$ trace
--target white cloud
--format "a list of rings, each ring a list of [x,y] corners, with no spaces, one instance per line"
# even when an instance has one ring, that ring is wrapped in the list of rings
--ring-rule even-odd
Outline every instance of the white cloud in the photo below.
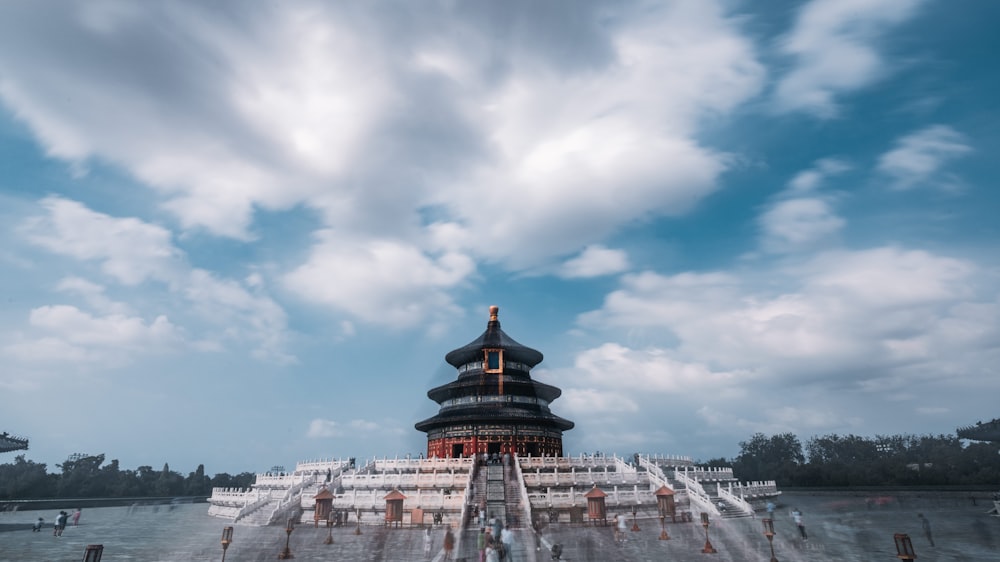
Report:
[[[558,409],[570,416],[574,415],[586,416],[611,414],[616,417],[624,412],[633,413],[639,411],[639,405],[626,394],[605,388],[567,388],[559,402]]]
[[[933,406],[917,407],[916,411],[921,414],[928,415],[937,415],[949,413],[951,412],[951,409],[946,407]]]
[[[245,287],[235,280],[221,279],[212,273],[195,267],[189,272],[179,289],[202,319],[223,330],[221,337],[226,340],[255,342],[256,347],[252,354],[257,358],[284,364],[296,363],[296,358],[285,352],[287,316],[284,310],[261,290]]]
[[[876,2],[865,0],[814,0],[800,9],[794,27],[780,44],[781,52],[794,58],[796,64],[778,83],[775,94],[778,109],[782,111],[805,111],[824,118],[834,117],[837,112],[836,96],[863,88],[882,78],[886,72],[885,64],[877,49],[880,37],[893,27],[906,21],[916,13],[923,0],[887,0]]]
[[[711,428],[721,429],[729,433],[750,434],[754,433],[775,434],[789,432],[798,434],[802,432],[825,431],[832,427],[857,426],[859,420],[855,418],[845,420],[838,412],[824,404],[811,404],[799,407],[791,406],[780,406],[764,403],[760,407],[746,411],[746,416],[707,405],[698,408],[697,415]]]
[[[78,202],[56,197],[48,197],[40,201],[44,213],[26,219],[20,229],[29,241],[54,253],[87,262],[98,262],[101,270],[113,280],[130,287],[152,282],[154,287],[165,287],[168,294],[183,297],[185,312],[195,312],[212,333],[195,346],[199,349],[215,348],[218,344],[209,340],[249,341],[257,348],[252,352],[257,357],[281,363],[295,361],[285,350],[287,318],[282,308],[264,293],[260,276],[247,276],[246,286],[237,281],[220,278],[216,274],[190,265],[183,252],[173,244],[170,230],[133,218],[119,218],[94,211]],[[94,309],[111,315],[103,318],[121,319],[132,313],[130,307],[106,297],[106,288],[81,278],[71,277],[60,282],[57,289],[78,294]],[[82,322],[77,325],[83,330],[88,328]]]
[[[562,397],[553,407],[559,414],[577,420],[589,437],[595,432],[622,431],[630,424],[624,414],[643,412],[660,412],[651,418],[657,419],[664,415],[670,418],[682,417],[691,405],[705,402],[738,401],[747,395],[742,387],[754,379],[753,373],[717,372],[702,363],[679,360],[666,350],[657,348],[634,349],[615,343],[607,343],[578,353],[571,368],[547,370],[546,377],[565,390]],[[657,428],[649,427],[650,419],[642,421],[643,432],[656,432]],[[684,397],[684,407],[673,403],[680,396]],[[661,412],[665,405],[670,405],[671,413]]]
[[[162,353],[176,347],[184,340],[180,330],[162,315],[148,322],[139,317],[120,314],[96,316],[69,305],[40,306],[32,310],[29,317],[29,326],[38,336],[22,336],[16,341],[3,347],[3,354],[25,363],[99,363],[117,365],[128,363],[137,354]]]
[[[814,250],[824,244],[830,243],[847,222],[835,212],[833,196],[821,194],[820,189],[824,181],[850,169],[850,165],[840,159],[826,158],[816,162],[815,166],[796,174],[782,193],[778,194],[758,218],[761,234],[761,245],[765,251],[778,253],[808,250]]]
[[[627,253],[622,250],[610,249],[600,245],[592,245],[587,247],[577,256],[565,262],[562,266],[559,275],[565,278],[588,278],[619,273],[630,268]]]
[[[79,202],[51,196],[39,201],[46,214],[28,218],[21,229],[31,242],[52,252],[81,260],[98,261],[103,272],[126,285],[136,285],[148,279],[170,282],[183,264],[183,254],[173,245],[170,230],[133,218],[118,218],[93,211]]]
[[[312,438],[325,438],[338,437],[344,435],[344,431],[337,422],[331,420],[319,419],[315,419],[310,422],[306,436]]]
[[[381,427],[378,423],[361,419],[354,419],[349,422],[349,425],[352,430],[359,431],[368,432],[377,430]]]
[[[72,344],[65,340],[55,337],[42,337],[34,339],[20,339],[4,346],[1,354],[20,363],[63,362],[78,364],[96,362],[105,359],[104,355],[98,351]]]
[[[829,238],[841,230],[846,221],[836,214],[827,200],[820,198],[796,198],[777,202],[761,215],[759,220],[763,233],[763,246],[770,251],[787,251],[791,249],[800,249]]]
[[[380,431],[384,431],[388,433],[396,433],[392,427],[383,427],[383,425],[372,421],[361,419],[354,419],[346,423],[342,423],[331,420],[316,418],[310,422],[306,435],[308,438],[323,438],[342,437],[360,434],[369,434]]]
[[[756,272],[659,274],[651,272],[623,275],[620,288],[606,296],[603,308],[580,316],[581,336],[614,338],[578,352],[572,368],[550,371],[568,400],[555,404],[553,410],[574,415],[582,431],[653,431],[676,424],[690,425],[692,415],[703,420],[696,431],[701,436],[789,432],[805,437],[810,433],[855,431],[859,427],[888,422],[881,407],[887,399],[915,401],[914,392],[938,392],[941,399],[994,386],[995,375],[987,366],[999,359],[995,343],[1000,340],[1000,295],[986,273],[965,260],[885,246],[862,251],[828,251],[811,258],[785,259],[784,265]],[[647,419],[623,417],[629,406],[656,414]],[[917,407],[920,414],[940,414],[936,404]]]
[[[400,327],[431,323],[457,310],[451,293],[475,272],[475,263],[465,255],[448,252],[431,257],[412,245],[392,240],[353,240],[347,237],[339,238],[330,230],[319,234],[320,242],[315,245],[307,262],[285,276],[284,280],[289,290],[308,300],[325,304],[347,312],[369,323]]]
[[[835,158],[825,158],[817,161],[814,167],[799,173],[789,182],[786,193],[790,195],[806,194],[816,191],[824,180],[830,177],[845,172],[851,168],[850,164],[843,160]]]
[[[101,317],[95,317],[75,307],[66,305],[42,306],[32,310],[29,321],[30,325],[47,331],[60,334],[72,343],[131,348],[172,342],[178,339],[176,329],[165,316],[159,316],[148,325],[141,318],[118,315],[112,315]]]
[[[879,160],[878,170],[890,178],[890,187],[897,190],[907,190],[922,186],[929,186],[947,189],[955,188],[959,182],[952,176],[941,172],[942,168],[948,163],[972,150],[964,136],[950,127],[943,125],[934,125],[898,139],[895,148],[882,155]]]
[[[302,297],[368,322],[409,326],[437,310],[449,315],[456,308],[450,294],[485,262],[511,269],[559,270],[555,260],[590,246],[562,272],[574,277],[623,271],[626,258],[596,246],[605,236],[640,220],[684,214],[712,191],[732,159],[697,140],[702,120],[730,112],[759,92],[765,75],[753,45],[719,3],[707,1],[628,9],[610,26],[596,7],[580,6],[579,29],[561,20],[558,35],[545,25],[502,49],[483,27],[495,24],[477,10],[435,4],[412,14],[402,35],[388,11],[383,18],[335,4],[300,6],[266,3],[251,12],[229,5],[163,4],[140,10],[86,5],[18,14],[17,25],[0,23],[0,98],[29,127],[50,155],[83,166],[90,160],[118,166],[157,192],[161,204],[185,228],[252,242],[254,209],[282,210],[298,206],[316,212],[321,224],[309,259],[284,279]],[[187,286],[190,269],[165,228],[138,221],[106,220],[131,235],[85,233],[81,241],[59,249],[71,232],[48,233],[49,223],[29,227],[37,243],[56,252],[98,262],[106,273],[131,286],[150,279]],[[48,203],[68,230],[73,218],[102,232],[94,213],[73,202],[53,198]],[[128,36],[144,36],[144,47],[127,54],[116,47]],[[57,35],[78,47],[70,54],[42,39]],[[10,53],[32,51],[31,64]],[[438,33],[446,19],[454,33]],[[65,91],[74,91],[73,103],[65,104]]]
[[[100,312],[128,315],[132,313],[131,307],[124,303],[114,301],[107,296],[105,287],[79,277],[68,277],[61,280],[56,286],[56,290],[67,293],[80,295],[90,307]]]
[[[573,370],[575,378],[590,384],[599,384],[603,381],[608,381],[607,373],[615,373],[614,377],[609,381],[617,389],[638,392],[663,393],[694,389],[704,386],[710,387],[714,393],[728,387],[737,374],[714,372],[705,365],[678,361],[659,349],[633,350],[615,343],[607,343],[598,347],[581,352],[576,357]]]
[[[0,26],[0,53],[33,52],[32,63],[0,54],[5,70],[0,96],[31,129],[52,155],[75,163],[93,159],[118,164],[165,198],[163,205],[187,228],[203,228],[214,234],[251,240],[254,208],[285,209],[298,205],[320,210],[325,226],[399,244],[420,242],[413,251],[431,251],[418,209],[426,204],[443,212],[431,222],[454,226],[463,253],[517,268],[542,266],[639,219],[683,213],[716,188],[715,179],[729,164],[729,157],[697,142],[700,120],[730,111],[760,91],[764,74],[751,43],[715,1],[627,9],[613,25],[602,24],[599,8],[580,5],[580,29],[560,20],[560,35],[541,24],[534,34],[499,50],[479,10],[437,5],[413,14],[403,35],[392,19],[334,5],[287,6],[268,2],[250,12],[227,5],[164,4],[138,11],[89,6],[17,14],[18,25]],[[144,48],[126,54],[114,47],[133,34],[144,37]],[[78,46],[71,56],[41,38],[57,35]],[[445,18],[455,33],[438,33]],[[74,91],[73,104],[64,104],[64,91]]]
[[[959,302],[973,296],[970,278],[977,268],[971,263],[963,260],[941,256],[918,250],[905,251],[891,246],[863,251],[833,251],[822,254],[797,269],[805,283],[804,288],[812,294],[848,299],[859,305],[867,307],[901,308],[938,303]]]
[[[728,157],[694,141],[701,118],[730,111],[760,90],[763,74],[752,47],[712,2],[665,5],[622,23],[610,40],[613,58],[600,73],[563,74],[544,66],[519,64],[500,88],[482,94],[483,104],[468,108],[467,113],[491,144],[491,159],[478,168],[472,177],[439,194],[439,203],[451,211],[452,228],[467,232],[466,241],[478,255],[502,261],[514,268],[537,266],[547,258],[598,241],[624,224],[648,217],[681,215],[716,188],[715,179],[729,164]]]
[[[78,163],[97,158],[117,163],[168,198],[165,204],[187,228],[205,228],[218,235],[247,239],[254,205],[272,209],[288,208],[319,189],[318,177],[336,177],[354,157],[359,142],[392,91],[383,81],[375,45],[369,43],[361,27],[318,6],[278,9],[279,3],[262,3],[251,13],[230,14],[231,7],[172,4],[150,5],[141,10],[111,10],[88,3],[70,8],[21,12],[0,33],[1,52],[30,48],[34,56],[26,68],[24,58],[0,55],[8,71],[0,85],[0,96],[31,127],[51,155]],[[44,40],[45,36],[59,35],[76,47],[71,53]],[[124,51],[119,47],[133,35],[143,37],[143,48]],[[63,103],[62,92],[73,91],[73,104]],[[118,85],[110,96],[107,83]]]
[[[923,369],[955,370],[958,365],[975,364],[971,355],[986,352],[980,334],[998,332],[991,324],[996,315],[995,294],[985,293],[973,281],[976,268],[963,260],[888,247],[861,251],[832,251],[769,273],[767,287],[787,287],[782,293],[755,287],[731,275],[686,273],[667,277],[650,272],[623,276],[622,288],[608,295],[601,310],[580,316],[583,326],[628,329],[633,338],[646,338],[652,343],[674,341],[666,355],[683,362],[702,362],[722,371],[744,371],[797,383],[825,381],[838,385],[873,379],[900,381],[896,376],[923,376]],[[919,352],[937,337],[948,338],[931,356]],[[944,335],[952,324],[967,326],[950,337]]]

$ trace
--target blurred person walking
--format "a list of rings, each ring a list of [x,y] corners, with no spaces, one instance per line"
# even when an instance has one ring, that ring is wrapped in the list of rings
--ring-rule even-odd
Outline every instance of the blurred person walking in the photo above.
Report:
[[[922,513],[918,513],[918,518],[920,518],[923,531],[931,546],[934,547],[935,545],[932,535],[931,525],[930,525],[929,521]]]
[[[795,523],[797,527],[803,540],[807,540],[808,539],[805,527],[804,525],[802,513],[795,507],[792,512],[792,516]]]

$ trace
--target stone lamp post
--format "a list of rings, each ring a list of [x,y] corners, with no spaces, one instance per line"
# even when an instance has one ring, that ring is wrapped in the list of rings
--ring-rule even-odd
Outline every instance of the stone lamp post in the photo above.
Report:
[[[897,549],[897,558],[901,560],[912,561],[917,558],[910,537],[906,534],[902,534],[896,533],[894,536],[895,545]]]
[[[294,559],[294,556],[290,550],[289,546],[290,536],[294,529],[294,525],[295,523],[294,518],[291,517],[287,519],[285,531],[286,531],[286,544],[284,550],[279,554],[278,558],[279,560]]]
[[[328,514],[327,517],[328,537],[324,540],[324,544],[330,545],[335,543],[332,537],[332,531],[335,521],[335,512],[331,510]]]
[[[100,562],[103,554],[103,545],[97,544],[95,545],[87,545],[85,551],[84,562]]]
[[[704,547],[701,552],[704,553],[717,553],[717,551],[712,545],[709,540],[708,528],[710,524],[709,521],[709,517],[707,513],[703,512],[701,514],[701,522],[703,527],[705,531],[705,539],[706,539]]]
[[[234,529],[232,526],[228,526],[223,529],[221,541],[223,552],[222,562],[225,562],[226,554],[228,548],[232,542],[233,538],[233,533]]]
[[[774,552],[773,543],[773,539],[775,535],[773,523],[773,520],[769,518],[763,518],[762,522],[764,530],[764,534],[769,542],[770,549],[771,553],[771,557],[770,562],[778,562],[775,556]]]

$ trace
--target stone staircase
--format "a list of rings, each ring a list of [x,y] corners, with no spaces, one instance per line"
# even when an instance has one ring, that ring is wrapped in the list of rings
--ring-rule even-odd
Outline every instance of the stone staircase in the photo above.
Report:
[[[506,488],[504,478],[504,471],[503,466],[496,464],[491,464],[486,467],[486,495],[487,517],[489,519],[496,517],[506,520],[507,516],[506,495]]]
[[[520,486],[513,467],[500,464],[491,464],[480,468],[474,480],[474,505],[479,506],[485,502],[487,518],[499,517],[514,533],[512,560],[532,562],[537,561],[535,536],[529,522],[525,521],[525,509],[522,503]],[[479,528],[470,523],[466,528],[463,542],[470,546],[476,544]],[[477,555],[473,548],[468,554]],[[481,522],[479,526],[485,526],[488,522]]]
[[[267,526],[270,521],[270,517],[273,511],[278,504],[279,500],[277,498],[273,498],[269,501],[238,521],[240,525],[255,526]]]
[[[721,501],[722,503],[722,507],[718,507],[722,518],[726,519],[747,517],[747,514],[742,511],[737,505],[724,498],[717,496],[711,496],[714,503],[717,507]]]
[[[522,483],[518,481],[515,471],[514,466],[504,466],[505,484],[505,499],[506,521],[508,526],[513,529],[530,528],[530,521],[524,521],[526,512],[525,508],[522,504]],[[513,458],[511,462],[516,462]]]

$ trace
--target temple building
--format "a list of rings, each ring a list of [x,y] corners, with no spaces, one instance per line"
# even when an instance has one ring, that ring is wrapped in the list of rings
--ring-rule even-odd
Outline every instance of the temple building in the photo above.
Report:
[[[631,515],[633,532],[659,528],[661,540],[668,539],[665,524],[694,524],[693,511],[714,518],[749,518],[780,496],[775,481],[740,482],[729,467],[699,466],[687,456],[634,453],[628,456],[592,454],[565,455],[562,434],[575,424],[554,414],[549,407],[561,394],[561,389],[531,379],[531,370],[543,361],[543,354],[514,340],[501,329],[496,306],[492,306],[485,332],[468,344],[446,354],[445,360],[457,370],[457,378],[426,393],[440,406],[437,414],[414,425],[427,435],[426,455],[398,455],[361,460],[338,458],[300,461],[290,473],[279,467],[257,475],[252,488],[213,488],[209,514],[243,526],[286,525],[286,545],[294,522],[326,527],[330,546],[334,527],[354,528],[353,535],[368,534],[361,526],[380,527],[371,551],[383,554],[393,529],[455,529],[457,558],[474,559],[482,527],[491,519],[513,529],[516,560],[538,560],[540,529],[553,538],[557,532],[588,552],[574,551],[573,560],[621,560],[621,544],[602,546],[608,536],[578,540],[577,529],[598,529],[613,524],[617,516]],[[411,537],[394,543],[392,560],[442,559],[416,552],[425,541]],[[485,454],[499,456],[488,461],[479,457]]]
[[[417,430],[427,433],[427,456],[442,458],[508,453],[523,456],[563,456],[562,433],[574,427],[574,423],[551,413],[549,405],[562,394],[560,389],[531,379],[530,370],[543,360],[542,353],[517,342],[502,330],[498,318],[498,307],[492,305],[486,331],[470,343],[448,353],[444,359],[457,369],[458,379],[428,391],[428,397],[441,405],[438,414],[415,424]]]

